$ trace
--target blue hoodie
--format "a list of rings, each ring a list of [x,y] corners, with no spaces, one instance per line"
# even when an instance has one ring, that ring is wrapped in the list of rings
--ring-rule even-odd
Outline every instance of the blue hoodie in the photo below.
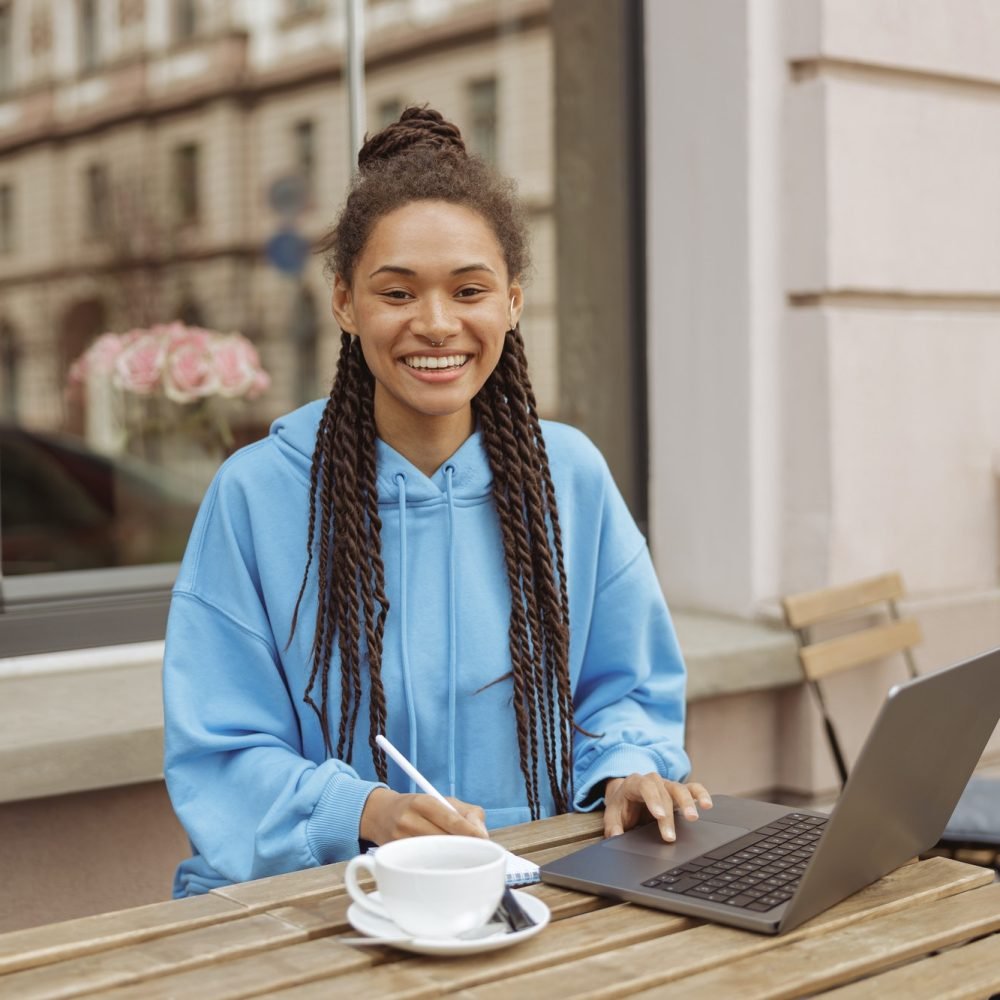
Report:
[[[287,647],[292,612],[305,565],[310,463],[323,402],[319,400],[275,421],[267,438],[237,452],[219,470],[201,506],[175,586],[169,617],[164,670],[166,780],[176,813],[189,834],[194,854],[177,869],[174,895],[190,895],[235,882],[347,859],[359,851],[359,820],[367,797],[378,784],[368,746],[367,684],[358,717],[352,763],[326,757],[317,715],[304,701],[317,596],[315,570],[311,570],[294,637]],[[475,432],[431,478],[386,444],[377,441],[377,481],[388,601],[382,669],[387,701],[387,735],[439,790],[484,807],[489,828],[530,820],[516,737],[510,680],[487,686],[510,670],[508,643],[510,596],[487,458],[480,435]],[[543,428],[557,497],[570,602],[570,668],[577,723],[595,736],[575,735],[573,762],[576,809],[601,805],[598,784],[610,777],[650,771],[681,781],[690,769],[683,748],[685,667],[645,543],[598,452],[582,432],[546,421]],[[335,651],[330,674],[331,733],[339,732],[339,655]],[[555,813],[543,762],[539,780],[543,816]],[[389,762],[389,785],[397,791],[413,791],[409,781]]]

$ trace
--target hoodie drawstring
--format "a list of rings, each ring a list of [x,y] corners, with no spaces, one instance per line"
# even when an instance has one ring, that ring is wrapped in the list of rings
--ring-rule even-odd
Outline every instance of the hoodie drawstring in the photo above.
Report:
[[[448,795],[455,797],[457,786],[456,741],[457,717],[456,699],[457,689],[457,642],[455,548],[455,512],[453,486],[454,466],[448,465],[445,470],[448,522],[448,618],[449,622],[448,643],[449,650],[448,693]],[[404,696],[409,728],[409,760],[418,768],[418,739],[416,713],[408,651],[408,579],[406,475],[398,472],[394,477],[399,491],[400,529],[400,603],[401,662]],[[410,793],[416,792],[416,784],[410,780]]]
[[[417,726],[408,653],[407,575],[406,489],[406,476],[402,473],[397,473],[395,478],[399,491],[400,531],[400,619],[401,641],[401,661],[404,693],[409,727],[409,759],[415,768],[419,768],[417,756]],[[410,793],[415,793],[417,789],[415,782],[411,779],[409,785]]]
[[[453,481],[454,466],[448,465],[445,469],[445,478],[448,507],[448,586],[449,644],[449,723],[448,768],[449,793],[453,798],[456,794],[456,698],[457,676],[457,647],[455,593],[455,543]]]

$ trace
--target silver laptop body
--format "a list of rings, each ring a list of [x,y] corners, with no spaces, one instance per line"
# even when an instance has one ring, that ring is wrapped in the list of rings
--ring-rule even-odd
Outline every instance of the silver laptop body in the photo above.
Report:
[[[656,824],[649,823],[541,866],[542,881],[764,933],[778,934],[797,926],[937,843],[1000,717],[1000,652],[999,648],[965,662],[899,685],[889,692],[832,814],[721,795],[713,796],[714,806],[693,823],[678,819],[676,843],[663,843]],[[722,856],[748,858],[770,849],[776,829],[787,842],[789,830],[801,843],[796,865],[769,876],[776,882],[790,872],[798,879],[784,901],[769,907],[771,896],[756,897],[756,907],[748,910],[744,895],[692,889],[692,872],[708,884],[704,872],[722,865]],[[657,884],[645,886],[670,872],[675,873]]]

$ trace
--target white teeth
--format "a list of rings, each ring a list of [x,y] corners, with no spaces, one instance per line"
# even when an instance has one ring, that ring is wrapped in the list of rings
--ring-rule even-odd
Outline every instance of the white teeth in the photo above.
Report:
[[[439,357],[425,356],[408,356],[403,359],[407,366],[418,369],[442,369],[460,367],[465,364],[469,356],[464,354]]]

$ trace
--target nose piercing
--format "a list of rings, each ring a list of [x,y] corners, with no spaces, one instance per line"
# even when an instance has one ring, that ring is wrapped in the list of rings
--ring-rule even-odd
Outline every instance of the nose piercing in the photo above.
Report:
[[[445,342],[444,340],[437,341],[429,340],[430,346],[437,348],[443,346]]]

